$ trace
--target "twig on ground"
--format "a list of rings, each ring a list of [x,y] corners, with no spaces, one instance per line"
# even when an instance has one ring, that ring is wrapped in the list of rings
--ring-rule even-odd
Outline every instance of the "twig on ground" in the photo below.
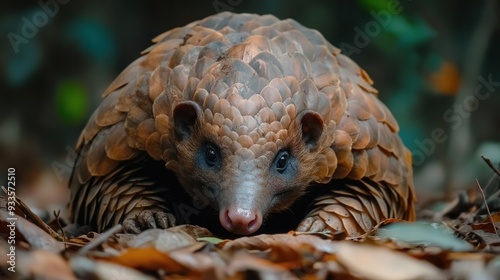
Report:
[[[16,195],[15,196],[15,200],[21,211],[39,227],[49,234],[54,238],[59,241],[63,241],[64,239],[40,218],[36,214],[32,212],[28,206]],[[2,185],[2,190],[7,194],[7,190]]]
[[[498,232],[495,225],[495,222],[494,222],[490,211],[487,202],[484,192],[477,179],[476,178],[476,182],[479,189],[483,198],[484,203],[486,207],[486,209],[494,230],[497,236],[499,236]]]
[[[122,224],[118,224],[113,227],[100,235],[100,236],[96,238],[86,245],[79,250],[77,254],[81,255],[85,255],[91,250],[95,248],[105,242],[114,234],[118,232],[122,229]]]
[[[500,176],[500,172],[494,165],[489,158],[487,158],[482,155],[481,156],[481,157],[488,165],[496,174]]]

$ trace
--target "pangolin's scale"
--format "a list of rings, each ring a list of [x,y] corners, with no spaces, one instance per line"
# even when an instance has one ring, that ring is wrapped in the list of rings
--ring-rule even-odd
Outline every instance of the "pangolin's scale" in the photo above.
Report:
[[[310,179],[311,183],[346,182],[342,187],[333,187],[330,194],[316,200],[316,209],[308,215],[316,215],[334,230],[343,230],[352,236],[362,233],[387,217],[414,219],[414,198],[410,155],[398,136],[398,124],[386,106],[380,102],[370,79],[363,69],[325,40],[319,32],[304,27],[293,20],[279,20],[273,16],[222,13],[161,34],[153,40],[154,45],[144,51],[142,56],[126,68],[103,94],[103,101],[90,118],[77,143],[79,155],[70,183],[71,191],[70,211],[74,222],[92,225],[99,231],[122,221],[124,217],[134,214],[153,205],[163,207],[166,198],[150,177],[141,175],[144,168],[140,160],[146,157],[166,161],[166,167],[174,172],[180,167],[166,138],[172,125],[172,108],[180,101],[193,100],[203,108],[207,129],[216,132],[219,141],[237,155],[239,161],[265,156],[265,151],[282,149],[296,133],[292,121],[304,110],[316,111],[322,116],[327,134],[313,174]]]

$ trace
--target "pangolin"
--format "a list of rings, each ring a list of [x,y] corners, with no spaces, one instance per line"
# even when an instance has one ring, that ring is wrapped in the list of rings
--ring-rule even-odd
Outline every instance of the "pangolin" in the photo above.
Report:
[[[80,225],[88,225],[99,232],[121,222],[127,232],[139,232],[148,228],[167,228],[179,223],[212,222],[228,233],[247,235],[272,224],[272,217],[290,230],[313,231],[329,230],[351,236],[359,236],[386,218],[414,219],[414,195],[410,153],[398,135],[398,124],[388,108],[380,101],[367,73],[330,43],[317,31],[305,27],[291,19],[281,20],[271,15],[237,14],[225,12],[168,31],[153,39],[154,44],[124,70],[104,92],[102,102],[91,116],[79,138],[76,147],[78,154],[70,181],[70,221]]]

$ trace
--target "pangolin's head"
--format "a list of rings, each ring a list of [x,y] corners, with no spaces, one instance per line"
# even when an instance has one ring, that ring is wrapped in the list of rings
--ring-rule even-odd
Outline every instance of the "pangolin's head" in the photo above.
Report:
[[[280,21],[273,17],[259,22],[269,24],[257,29],[234,22],[234,26],[220,26],[218,30],[208,26],[216,23],[197,22],[182,29],[163,34],[156,39],[157,44],[148,51],[150,59],[160,55],[163,63],[154,69],[149,84],[149,94],[152,100],[156,131],[148,140],[148,153],[166,161],[166,167],[176,173],[180,182],[195,200],[207,198],[211,205],[218,210],[221,225],[231,233],[250,234],[258,230],[267,214],[285,209],[300,197],[310,182],[324,182],[329,181],[337,166],[337,156],[331,148],[334,139],[336,122],[343,113],[346,105],[341,93],[337,58],[338,50],[326,42],[318,32],[304,27],[293,21]]]

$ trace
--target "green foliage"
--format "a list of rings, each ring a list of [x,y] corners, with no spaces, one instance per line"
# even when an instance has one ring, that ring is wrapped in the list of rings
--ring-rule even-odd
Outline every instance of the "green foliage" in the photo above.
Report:
[[[88,110],[88,102],[87,95],[85,89],[82,84],[74,81],[64,81],[58,85],[56,96],[56,105],[59,119],[68,124],[76,124],[82,122]]]

